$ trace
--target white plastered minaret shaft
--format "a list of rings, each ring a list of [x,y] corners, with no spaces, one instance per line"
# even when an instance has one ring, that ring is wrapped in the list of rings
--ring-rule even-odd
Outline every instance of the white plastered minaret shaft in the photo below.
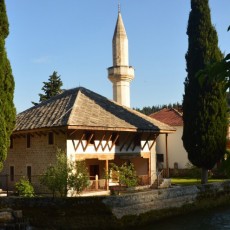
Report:
[[[117,21],[114,33],[113,40],[113,66],[109,68],[108,69],[108,77],[113,84],[113,100],[125,106],[130,107],[130,83],[134,78],[134,68],[130,66],[129,67],[128,46],[128,40],[125,29],[121,14],[119,9]]]

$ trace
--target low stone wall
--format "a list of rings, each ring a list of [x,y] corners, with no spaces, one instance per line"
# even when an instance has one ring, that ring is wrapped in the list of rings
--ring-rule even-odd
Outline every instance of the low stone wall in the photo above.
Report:
[[[187,187],[182,187],[166,189],[153,190],[149,191],[130,194],[126,194],[121,196],[114,196],[106,197],[103,201],[106,205],[110,207],[114,215],[118,218],[128,215],[138,215],[149,211],[174,207],[179,207],[185,204],[194,202],[196,199],[198,192],[199,194],[199,189],[195,186],[185,186]]]
[[[180,207],[187,204],[192,203],[200,199],[209,197],[213,198],[219,195],[226,194],[230,192],[230,180],[222,183],[216,183],[204,185],[196,185],[192,186],[176,187],[165,189],[151,190],[149,191],[130,194],[126,194],[121,196],[114,196],[106,197],[103,201],[106,205],[110,207],[113,213],[117,218],[121,218],[127,215],[139,215],[139,214],[154,210],[166,209],[176,207]]]

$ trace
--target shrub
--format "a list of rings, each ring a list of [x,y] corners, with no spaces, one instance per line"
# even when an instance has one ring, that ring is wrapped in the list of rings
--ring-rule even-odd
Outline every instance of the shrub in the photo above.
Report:
[[[56,156],[57,160],[55,164],[48,167],[44,174],[40,177],[41,184],[45,185],[48,189],[52,191],[54,197],[55,196],[60,196],[62,197],[67,195],[68,190],[70,190],[77,193],[78,194],[82,192],[89,184],[89,179],[88,170],[84,161],[78,161],[74,162],[67,159],[66,153],[59,149],[57,150],[57,154]]]
[[[32,185],[29,181],[29,180],[22,178],[15,184],[15,188],[19,195],[25,197],[34,197],[34,189]]]
[[[84,189],[88,187],[90,183],[89,182],[89,176],[88,169],[86,166],[86,165],[85,161],[76,161],[73,165],[74,169],[72,172],[69,176],[68,180],[68,184],[69,188],[70,188],[78,194],[80,194]]]
[[[115,164],[111,163],[110,165],[112,170],[114,170],[119,176],[119,183],[120,187],[122,185],[128,187],[133,187],[137,185],[138,177],[137,179],[135,168],[134,170],[134,166],[131,162],[130,164],[124,163],[123,165],[119,166],[118,166]]]
[[[199,179],[201,176],[201,169],[193,165],[192,163],[188,162],[186,165],[187,170],[188,168],[187,177],[196,178],[194,179]]]
[[[223,158],[217,168],[213,169],[212,171],[213,173],[212,178],[225,178],[229,179],[230,177],[230,150],[226,150],[226,152]]]
[[[57,160],[55,165],[50,165],[45,172],[40,178],[41,184],[45,185],[48,189],[52,191],[54,197],[55,196],[60,195],[61,197],[66,196],[67,192],[67,181],[68,173],[72,172],[71,171],[70,165],[69,168],[67,164],[67,159],[66,154],[59,149],[58,148],[56,156]]]

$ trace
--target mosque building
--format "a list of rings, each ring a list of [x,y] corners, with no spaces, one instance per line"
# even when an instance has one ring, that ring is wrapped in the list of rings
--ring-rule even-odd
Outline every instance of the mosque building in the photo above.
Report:
[[[156,140],[158,136],[167,135],[176,131],[173,127],[151,118],[130,108],[130,83],[134,78],[134,68],[129,66],[128,47],[128,39],[120,10],[119,9],[116,25],[112,42],[113,46],[113,66],[108,68],[108,78],[112,82],[113,90],[113,100],[108,99],[103,96],[84,87],[79,87],[67,90],[60,94],[49,99],[18,114],[16,120],[16,124],[11,137],[11,144],[8,153],[1,175],[3,188],[12,189],[15,183],[23,176],[28,178],[33,185],[37,193],[42,193],[44,189],[41,185],[39,179],[39,175],[43,174],[49,165],[55,164],[57,149],[60,149],[64,151],[70,161],[81,160],[85,160],[86,164],[88,168],[92,187],[107,190],[112,182],[105,179],[105,172],[109,172],[109,166],[111,162],[120,165],[126,162],[133,164],[142,185],[149,185],[153,184],[157,177],[156,162]],[[98,184],[94,185],[97,179]],[[3,175],[9,175],[4,178]]]

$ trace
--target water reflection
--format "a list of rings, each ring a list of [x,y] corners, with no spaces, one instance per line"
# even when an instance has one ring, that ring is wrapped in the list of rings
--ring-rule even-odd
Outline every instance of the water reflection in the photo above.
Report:
[[[140,229],[144,230],[154,230],[152,229],[163,230],[167,229],[174,230],[221,230],[230,229],[230,208],[217,208],[214,210],[207,210],[201,211],[183,216],[171,217],[161,221],[161,222],[154,223],[146,227]]]

